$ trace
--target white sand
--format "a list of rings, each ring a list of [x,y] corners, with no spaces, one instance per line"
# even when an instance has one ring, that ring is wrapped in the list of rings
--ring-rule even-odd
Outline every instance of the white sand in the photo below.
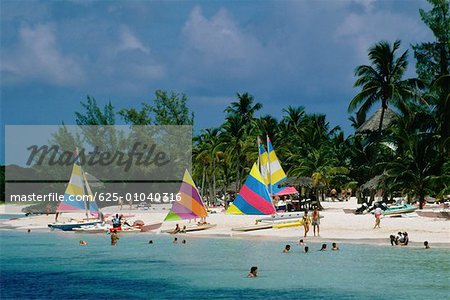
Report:
[[[312,226],[306,240],[311,241],[341,241],[371,243],[389,243],[389,235],[395,234],[399,231],[408,231],[411,243],[422,243],[426,240],[433,244],[439,244],[450,248],[450,220],[438,219],[417,216],[405,218],[398,218],[384,217],[381,221],[381,228],[373,229],[375,219],[372,214],[359,215],[345,214],[342,208],[354,208],[358,206],[353,198],[348,202],[323,202],[324,210],[319,213],[323,216],[320,226],[320,237],[313,237]],[[226,215],[222,210],[207,217],[209,222],[218,225],[208,230],[188,233],[188,235],[203,236],[216,236],[258,238],[279,238],[287,240],[297,240],[303,237],[303,227],[295,227],[280,229],[271,229],[248,232],[235,232],[230,228],[255,224],[255,220],[262,216]],[[41,215],[31,217],[4,221],[0,223],[0,228],[20,230],[35,229],[43,229],[48,230],[47,224],[53,222],[55,215]],[[125,205],[121,211],[116,207],[110,207],[103,209],[104,213],[133,213],[135,217],[130,217],[128,221],[142,220],[147,224],[162,222],[168,210],[159,211],[127,210]],[[1,205],[0,213],[19,213],[24,206],[8,205]],[[190,221],[178,221],[180,222],[166,222],[162,224],[161,230],[172,228],[178,223],[182,226],[188,225]],[[69,218],[80,218],[80,215],[63,214],[62,220]]]

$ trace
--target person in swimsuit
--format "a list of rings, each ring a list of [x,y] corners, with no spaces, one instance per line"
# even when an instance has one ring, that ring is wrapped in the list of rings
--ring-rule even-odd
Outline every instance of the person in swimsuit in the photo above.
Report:
[[[284,251],[283,249],[283,253],[289,253],[290,251],[291,246],[290,245],[286,245]]]
[[[246,276],[252,278],[254,277],[257,277],[257,269],[259,269],[255,266],[254,266],[252,267],[251,268],[249,274]]]
[[[304,231],[304,237],[306,237],[308,232],[309,232],[310,220],[309,215],[308,217],[308,213],[307,209],[304,213],[304,216],[302,217],[303,221]]]
[[[303,239],[300,239],[299,241],[299,245],[302,246],[306,245],[305,244]]]
[[[309,249],[308,245],[307,247],[306,245],[304,248],[304,253],[308,253]]]
[[[425,249],[430,249],[428,241],[425,241],[424,243]]]
[[[320,250],[318,251],[326,251],[327,244],[326,246],[326,244],[322,244],[322,246]]]
[[[331,250],[335,251],[339,250],[339,246],[338,248],[337,243],[333,242],[335,243],[332,243],[332,249]]]
[[[315,237],[316,235],[316,226],[317,228],[317,235],[320,236],[320,217],[319,213],[318,208],[315,208],[312,215],[312,219],[313,231]]]

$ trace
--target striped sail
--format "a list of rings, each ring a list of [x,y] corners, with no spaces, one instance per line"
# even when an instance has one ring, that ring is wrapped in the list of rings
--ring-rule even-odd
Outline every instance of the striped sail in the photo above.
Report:
[[[260,157],[259,163],[261,175],[266,185],[270,185],[269,168],[268,162],[269,162],[268,154],[262,143],[260,139],[258,137],[259,153],[259,159]]]
[[[274,194],[278,193],[282,188],[278,188],[278,184],[279,184],[287,178],[285,173],[275,152],[269,137],[267,137],[268,159],[269,179],[268,188],[271,193]]]
[[[170,212],[166,215],[165,221],[171,221],[185,219],[203,218],[207,217],[207,212],[204,204],[198,191],[192,178],[187,170],[186,170],[184,174],[183,181],[180,188],[179,192],[181,197],[180,201],[174,201],[171,208]]]
[[[75,150],[75,159],[70,179],[65,192],[63,201],[60,202],[57,208],[56,212],[71,212],[86,211],[87,209],[86,205],[83,198],[85,194],[85,177],[82,170],[77,150]],[[78,197],[78,199],[75,198]]]
[[[250,173],[236,198],[227,210],[228,215],[229,214],[263,215],[274,214],[275,210],[270,196],[257,165],[255,162]]]

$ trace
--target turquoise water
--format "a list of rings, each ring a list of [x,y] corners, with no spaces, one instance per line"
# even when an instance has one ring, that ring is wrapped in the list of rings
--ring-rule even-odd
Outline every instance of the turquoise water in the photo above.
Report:
[[[0,214],[0,220],[8,220],[14,218],[21,218],[25,217],[25,214],[21,213],[23,214]]]
[[[1,299],[209,299],[213,298],[228,299],[248,298],[281,299],[424,299],[430,296],[434,299],[447,299],[450,293],[449,280],[450,264],[449,259],[450,249],[436,249],[424,250],[415,248],[342,244],[339,251],[318,252],[319,244],[310,244],[310,253],[302,253],[293,241],[274,241],[246,240],[234,238],[197,238],[178,236],[178,240],[186,237],[188,244],[172,244],[172,236],[162,235],[136,234],[122,235],[116,247],[110,246],[109,235],[87,235],[59,232],[36,232],[26,233],[10,231],[0,231],[1,243],[1,271],[0,277]],[[255,264],[259,269],[259,278],[246,278],[249,268]],[[293,252],[285,254],[281,251],[287,243],[293,244]],[[89,242],[87,246],[78,246],[80,238]],[[154,241],[153,245],[148,244],[149,239]]]

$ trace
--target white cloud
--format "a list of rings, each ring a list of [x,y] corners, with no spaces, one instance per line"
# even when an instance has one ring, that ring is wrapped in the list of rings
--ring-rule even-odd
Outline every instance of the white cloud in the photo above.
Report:
[[[226,10],[222,8],[213,16],[209,19],[203,16],[200,7],[195,7],[192,11],[183,29],[183,35],[187,40],[187,44],[190,49],[196,51],[205,56],[204,59],[211,59],[216,61],[233,60],[252,60],[252,58],[259,55],[262,50],[262,47],[256,38],[243,32],[232,18],[228,14]]]
[[[120,43],[117,49],[118,52],[122,51],[131,50],[139,50],[143,52],[144,53],[149,54],[150,50],[142,44],[142,42],[132,33],[128,27],[124,26],[122,26],[119,32],[120,42],[118,43]]]
[[[337,42],[347,44],[351,51],[355,53],[358,64],[363,62],[367,62],[367,49],[379,41],[384,40],[392,42],[398,39],[402,40],[402,49],[410,48],[408,43],[417,42],[426,39],[428,34],[425,28],[418,19],[414,19],[408,16],[396,13],[385,11],[376,11],[359,14],[353,13],[348,14],[338,28],[336,29],[334,37]]]
[[[59,48],[57,42],[54,29],[49,25],[40,24],[33,27],[22,26],[19,30],[19,40],[17,46],[7,49],[2,52],[2,59],[1,71],[3,79],[7,82],[20,82],[28,80],[33,80],[42,81],[58,85],[69,86],[75,85],[84,80],[84,74],[82,69],[76,58],[72,55],[63,53]]]

